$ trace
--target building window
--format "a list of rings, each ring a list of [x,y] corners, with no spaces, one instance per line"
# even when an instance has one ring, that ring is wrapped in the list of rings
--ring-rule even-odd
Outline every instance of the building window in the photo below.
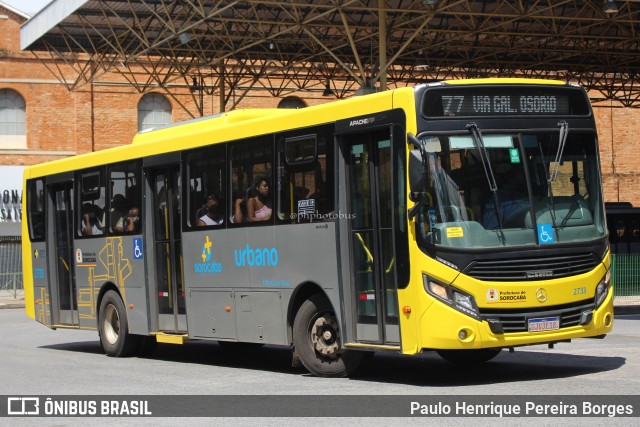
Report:
[[[172,110],[169,102],[162,94],[151,93],[143,96],[139,102],[138,111],[138,130],[141,131],[147,129],[160,127],[171,123]]]
[[[0,92],[0,148],[9,149],[22,148],[26,148],[26,105],[24,100],[16,91],[9,89],[2,89]]]
[[[296,96],[287,96],[280,101],[277,108],[286,109],[297,109],[304,108],[308,105],[300,98]]]

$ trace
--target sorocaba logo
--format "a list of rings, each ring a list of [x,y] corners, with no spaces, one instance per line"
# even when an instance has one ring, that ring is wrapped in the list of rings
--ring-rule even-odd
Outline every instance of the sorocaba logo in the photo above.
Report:
[[[202,259],[204,263],[206,263],[210,261],[212,254],[212,249],[211,251],[212,243],[209,238],[209,236],[206,236],[206,240],[203,246],[202,253]]]
[[[222,264],[212,260],[213,256],[213,243],[207,235],[204,243],[201,252],[202,263],[194,263],[194,272],[199,273],[218,273],[222,272]]]

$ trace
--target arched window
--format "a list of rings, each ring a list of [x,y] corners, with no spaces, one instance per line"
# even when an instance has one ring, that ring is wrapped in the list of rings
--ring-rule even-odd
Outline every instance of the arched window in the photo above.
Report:
[[[140,131],[151,128],[167,125],[171,123],[172,110],[169,102],[162,94],[151,93],[143,96],[140,101],[138,107],[138,130]]]
[[[280,101],[277,108],[282,108],[295,109],[304,108],[307,106],[305,102],[300,98],[296,96],[287,96]]]
[[[0,89],[0,148],[10,149],[19,148],[26,148],[26,105],[22,96],[15,91],[10,89]]]

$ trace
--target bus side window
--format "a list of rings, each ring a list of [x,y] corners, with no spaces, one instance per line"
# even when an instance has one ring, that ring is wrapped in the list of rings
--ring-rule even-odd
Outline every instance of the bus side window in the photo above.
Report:
[[[276,187],[278,203],[278,220],[287,223],[293,223],[314,221],[325,221],[331,218],[323,215],[331,213],[333,209],[333,196],[332,173],[333,157],[331,153],[332,132],[329,126],[313,129],[314,134],[307,129],[282,135],[278,140],[278,150],[277,154],[278,168],[278,182]]]
[[[80,203],[80,217],[78,221],[78,236],[94,236],[104,234],[106,189],[105,184],[105,176],[104,169],[95,169],[88,171],[80,172],[79,176],[80,188],[79,205]]]
[[[140,176],[141,166],[138,160],[114,165],[109,167],[109,178],[110,198],[108,222],[110,232],[114,234],[137,234],[141,231],[140,228],[142,213],[141,181]]]
[[[45,239],[45,215],[44,180],[40,179],[35,180],[30,180],[27,185],[27,197],[28,203],[27,208],[28,222],[31,241],[37,241]]]
[[[226,210],[230,222],[236,224],[252,222],[267,224],[272,223],[273,196],[275,187],[272,177],[272,165],[273,159],[272,136],[268,135],[259,137],[250,141],[240,141],[233,143],[230,149],[230,188],[231,200]],[[256,187],[266,182],[267,191],[259,194]],[[258,216],[250,218],[250,215],[259,212]]]
[[[186,154],[188,193],[186,198],[187,208],[187,216],[185,220],[188,227],[192,228],[196,227],[200,219],[209,214],[215,219],[211,221],[205,221],[205,225],[219,226],[225,223],[224,218],[218,218],[219,214],[211,215],[207,208],[207,204],[211,204],[215,199],[217,212],[224,214],[226,197],[225,192],[226,161],[225,144],[219,144],[201,149],[193,150]]]

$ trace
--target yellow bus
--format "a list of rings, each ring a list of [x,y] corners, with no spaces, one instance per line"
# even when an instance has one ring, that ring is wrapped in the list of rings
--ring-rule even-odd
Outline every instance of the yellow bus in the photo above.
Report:
[[[606,335],[612,328],[613,316],[610,262],[595,122],[586,92],[578,86],[556,81],[512,79],[479,79],[424,84],[297,110],[238,110],[139,133],[130,145],[25,168],[24,181],[23,257],[27,315],[50,328],[97,329],[102,347],[109,356],[128,356],[152,352],[157,342],[181,344],[188,340],[215,340],[226,346],[284,345],[292,347],[293,361],[319,376],[348,376],[376,350],[411,355],[433,350],[453,363],[487,362],[506,348]]]

